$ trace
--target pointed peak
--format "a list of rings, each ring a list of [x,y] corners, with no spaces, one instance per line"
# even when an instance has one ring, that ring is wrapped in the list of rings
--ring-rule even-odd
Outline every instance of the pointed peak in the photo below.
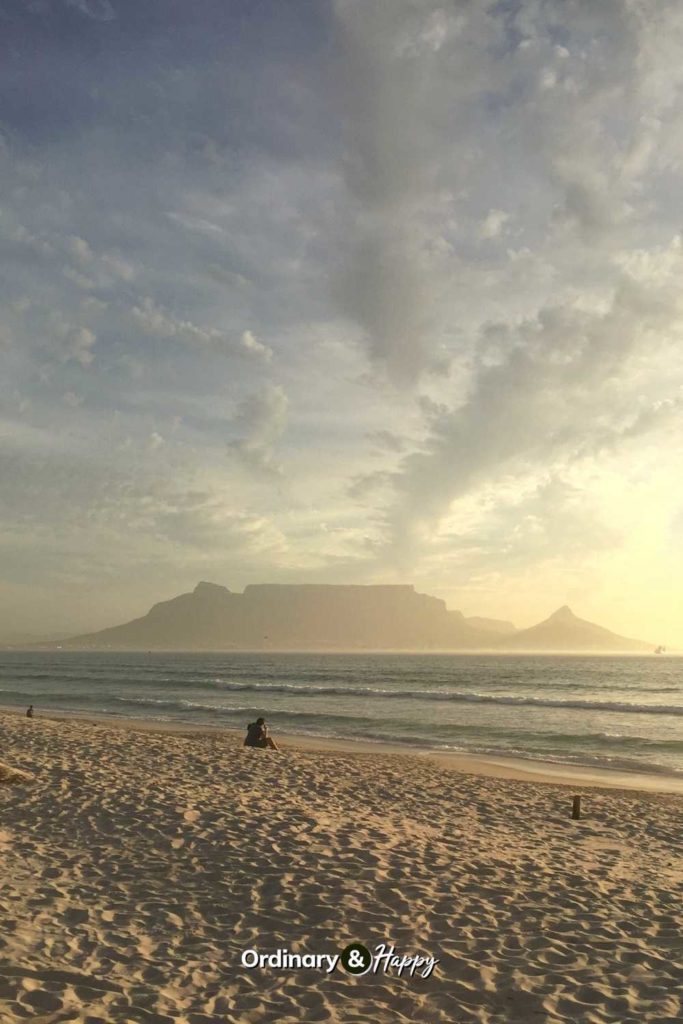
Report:
[[[564,605],[556,610],[549,618],[555,621],[559,620],[574,619],[576,617],[568,605]]]

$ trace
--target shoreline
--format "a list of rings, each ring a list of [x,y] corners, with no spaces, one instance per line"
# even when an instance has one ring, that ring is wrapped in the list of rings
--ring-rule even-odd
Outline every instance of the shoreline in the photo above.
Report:
[[[545,657],[640,657],[649,658],[655,654],[655,644],[652,649],[632,650],[590,648],[578,649],[506,648],[496,647],[474,648],[367,648],[318,647],[188,648],[160,647],[101,647],[73,646],[47,642],[33,645],[0,646],[0,653],[14,652],[21,653],[76,653],[154,655],[198,655],[298,655],[391,656],[397,655],[420,656],[493,656],[512,657],[516,656]],[[656,657],[683,657],[683,649],[671,647]]]
[[[278,731],[274,739],[287,750],[358,755],[388,755],[425,760],[459,774],[585,789],[605,789],[642,793],[683,795],[683,779],[663,773],[641,773],[615,769],[603,769],[532,759],[462,753],[362,739],[305,736]],[[46,721],[83,722],[116,731],[139,732],[199,739],[222,737],[240,747],[244,734],[233,729],[216,726],[89,714],[85,711],[39,711],[32,722]],[[0,705],[0,715],[25,718],[25,710]]]

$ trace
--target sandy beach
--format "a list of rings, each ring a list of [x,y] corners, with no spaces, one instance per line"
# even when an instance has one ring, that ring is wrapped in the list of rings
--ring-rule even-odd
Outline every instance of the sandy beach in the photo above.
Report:
[[[0,785],[0,1021],[182,1023],[278,1021],[382,1022],[405,1021],[495,1024],[586,1022],[593,1024],[673,1024],[683,1014],[683,796],[673,793],[640,792],[516,778],[418,755],[285,744],[281,753],[243,749],[234,733],[189,734],[82,720],[27,719],[2,713],[0,760],[34,779]],[[336,965],[335,970],[244,966],[242,954],[334,955],[350,943],[393,946],[395,955],[438,960],[427,977],[423,963],[411,974],[381,962],[359,977]],[[582,793],[584,817],[571,821],[572,793]]]

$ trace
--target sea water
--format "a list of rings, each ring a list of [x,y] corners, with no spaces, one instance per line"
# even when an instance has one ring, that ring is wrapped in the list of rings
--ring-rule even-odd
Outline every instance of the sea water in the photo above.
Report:
[[[37,709],[222,727],[243,730],[257,715],[264,715],[273,731],[310,736],[374,740],[413,747],[483,755],[534,759],[566,764],[683,776],[683,660],[673,656],[572,656],[345,653],[127,653],[54,651],[0,651],[0,705],[21,707],[33,703]]]

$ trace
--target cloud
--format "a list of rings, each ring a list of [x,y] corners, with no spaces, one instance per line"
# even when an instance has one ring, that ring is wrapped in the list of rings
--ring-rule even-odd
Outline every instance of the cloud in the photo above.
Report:
[[[496,209],[491,209],[481,224],[480,230],[480,234],[482,238],[487,240],[496,238],[500,236],[505,225],[510,219],[509,214],[504,211]]]
[[[160,448],[164,443],[164,439],[158,432],[154,431],[149,436],[147,442],[147,448],[150,452],[154,452]]]
[[[451,522],[446,521],[439,532],[436,544],[440,557],[448,560],[465,580],[470,573],[492,572],[499,576],[526,569],[528,565],[549,562],[559,565],[571,558],[581,560],[617,546],[622,539],[618,526],[607,523],[593,497],[575,483],[559,474],[544,473],[539,477],[506,481],[495,489],[485,487],[476,502],[476,513],[463,526],[457,510]]]
[[[230,443],[230,449],[249,467],[265,473],[280,474],[282,471],[275,458],[275,449],[287,426],[289,403],[287,396],[281,386],[270,385],[249,396],[241,402],[233,427],[242,436]]]
[[[116,17],[116,13],[110,1],[111,0],[66,0],[67,6],[75,9],[87,17],[96,21],[108,22],[112,20]]]
[[[231,585],[290,571],[329,581],[420,577],[425,591],[438,578],[450,600],[449,574],[468,592],[516,602],[516,584],[547,594],[550,576],[576,579],[583,537],[595,591],[617,586],[628,557],[636,580],[651,579],[649,564],[671,568],[637,520],[662,533],[683,500],[676,483],[683,369],[681,355],[679,200],[683,145],[679,100],[683,81],[683,8],[674,2],[526,0],[522,3],[336,0],[321,5],[210,3],[199,21],[191,5],[77,0],[30,11],[20,4],[3,23],[0,251],[2,258],[2,452],[11,454],[11,487],[3,469],[3,559],[17,571],[30,550],[33,578],[49,612],[93,574],[114,611],[167,585],[172,594],[219,551]],[[128,553],[118,570],[109,552]],[[28,589],[23,614],[33,615]]]
[[[92,349],[97,339],[95,333],[86,327],[65,327],[61,335],[61,349],[60,358],[65,361],[73,360],[79,363],[84,367],[88,366],[93,362],[94,356]]]
[[[406,440],[390,430],[378,430],[368,434],[368,440],[382,449],[386,451],[398,453],[404,451],[406,446]]]
[[[570,20],[555,2],[492,6],[472,3],[457,11],[407,0],[371,8],[357,0],[338,0],[334,7],[344,45],[345,74],[338,85],[345,151],[342,165],[349,198],[341,257],[335,269],[334,286],[341,312],[359,325],[370,360],[395,383],[411,387],[431,373],[444,373],[453,353],[450,345],[440,352],[440,339],[468,331],[472,302],[465,291],[472,278],[488,282],[487,301],[498,254],[481,255],[479,242],[500,237],[506,224],[515,223],[517,238],[529,238],[552,266],[568,258],[575,243],[592,245],[603,255],[616,235],[636,224],[643,207],[642,176],[650,170],[664,128],[660,117],[670,103],[670,76],[681,78],[672,62],[659,83],[652,76],[651,29],[632,6],[612,2],[595,6],[573,4]],[[680,21],[673,7],[665,3],[665,18],[680,35]],[[621,128],[625,104],[633,107],[627,135]],[[533,182],[534,202],[529,204],[529,182]],[[482,261],[476,275],[473,259]]]
[[[334,8],[344,38],[346,70],[341,89],[343,119],[346,129],[345,179],[352,200],[349,238],[336,282],[336,290],[342,311],[361,326],[369,355],[400,386],[412,384],[430,365],[431,354],[426,323],[427,292],[421,263],[423,226],[420,219],[424,206],[430,204],[429,189],[433,181],[431,154],[428,147],[429,100],[435,87],[433,57],[447,33],[450,21],[444,12],[426,11],[423,18],[415,5],[399,0],[394,4],[366,6],[350,0],[339,0]],[[418,61],[415,46],[423,53]]]
[[[2,445],[3,487],[0,497],[0,552],[3,563],[3,587],[21,589],[8,613],[22,623],[22,603],[31,599],[36,634],[54,627],[77,633],[83,624],[99,628],[121,618],[120,594],[125,594],[123,607],[145,612],[152,602],[191,587],[209,572],[228,583],[238,572],[258,581],[275,562],[287,559],[287,541],[271,515],[245,508],[234,480],[226,486],[224,470],[210,481],[189,464],[172,474],[167,460],[174,457],[161,446],[149,453],[140,450],[141,464],[111,449],[106,463],[83,457],[83,452],[65,451],[63,440],[35,438],[10,452]]]
[[[272,350],[256,339],[254,335],[250,330],[245,330],[240,337],[241,344],[245,351],[258,357],[268,362],[272,359]]]
[[[156,305],[153,299],[148,296],[131,309],[131,316],[146,334],[196,343],[230,354],[239,354],[269,363],[272,357],[272,349],[258,341],[250,330],[244,331],[238,339],[233,338],[215,328],[202,328],[189,321],[177,319]]]
[[[453,501],[505,473],[526,472],[531,467],[578,460],[599,452],[604,454],[657,428],[680,413],[681,401],[675,382],[669,383],[670,396],[662,401],[659,379],[657,398],[651,403],[639,393],[644,384],[639,362],[644,354],[675,352],[683,334],[683,302],[675,282],[683,266],[678,239],[670,247],[679,257],[672,263],[670,250],[661,258],[669,273],[647,287],[630,275],[621,274],[608,304],[598,311],[587,311],[577,302],[541,309],[536,316],[517,325],[491,324],[482,329],[482,341],[495,339],[497,354],[492,360],[490,355],[476,368],[467,399],[454,408],[429,402],[423,403],[430,430],[421,449],[406,456],[393,477],[397,498],[390,514],[392,549],[412,554],[422,535],[446,513]]]
[[[80,264],[86,264],[93,259],[93,253],[91,248],[87,241],[76,236],[69,236],[65,241],[65,250]]]

